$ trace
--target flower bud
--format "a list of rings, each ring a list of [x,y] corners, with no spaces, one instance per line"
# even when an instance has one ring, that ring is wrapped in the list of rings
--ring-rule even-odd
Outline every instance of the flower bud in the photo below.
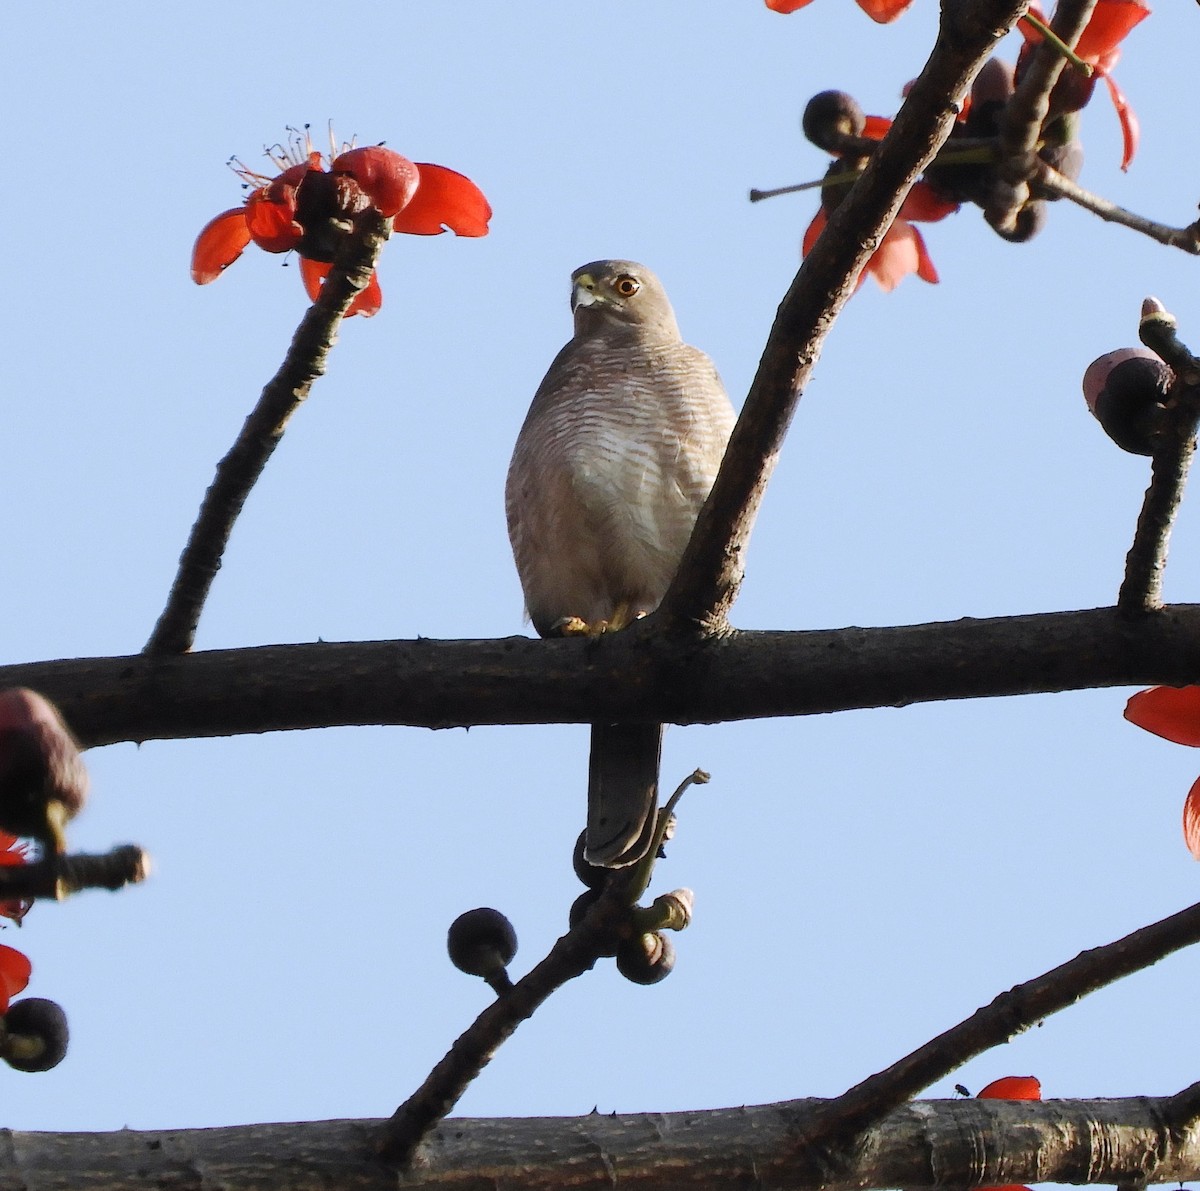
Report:
[[[1121,449],[1134,454],[1150,456],[1155,453],[1158,434],[1163,422],[1165,407],[1174,378],[1172,370],[1149,349],[1138,347],[1121,349],[1102,355],[1088,367],[1083,377],[1083,391],[1089,408],[1109,436]]]
[[[853,97],[843,91],[829,90],[813,96],[807,103],[802,118],[802,130],[807,139],[818,147],[832,153],[842,153],[844,138],[860,136],[866,126],[866,118],[862,108]]]
[[[46,1071],[58,1065],[66,1055],[69,1042],[69,1031],[65,1013],[56,1002],[43,998],[27,998],[12,1004],[4,1018],[4,1030],[0,1050],[0,1056],[14,1069],[26,1072]]]
[[[621,942],[616,952],[616,965],[621,974],[631,982],[642,985],[656,984],[666,978],[673,969],[675,962],[675,948],[669,938],[658,932],[641,935]]]
[[[468,911],[458,917],[450,926],[447,938],[448,954],[454,966],[465,973],[481,977],[490,982],[502,974],[516,954],[517,942],[515,930],[507,917],[495,909],[484,907]]]

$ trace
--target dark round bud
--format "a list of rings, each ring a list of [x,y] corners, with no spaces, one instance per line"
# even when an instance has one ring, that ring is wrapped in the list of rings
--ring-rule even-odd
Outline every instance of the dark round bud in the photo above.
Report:
[[[971,87],[971,102],[965,123],[967,135],[974,137],[990,137],[998,134],[1003,112],[1014,91],[1013,67],[998,58],[990,58],[980,70]]]
[[[47,1071],[59,1064],[68,1052],[69,1033],[66,1015],[58,1003],[44,998],[26,998],[12,1004],[4,1018],[5,1032],[2,1057],[12,1068],[26,1072]]]
[[[587,889],[574,900],[569,911],[569,928],[574,929],[583,919],[587,913],[600,897],[603,891],[596,889]]]
[[[622,941],[616,952],[616,965],[621,974],[630,981],[642,985],[656,984],[666,978],[673,969],[675,962],[675,948],[669,938],[660,932],[653,932]]]
[[[864,163],[864,159],[840,158],[831,162],[825,173],[825,180],[821,188],[821,203],[826,215],[832,215],[849,193],[855,179]]]
[[[578,879],[590,889],[598,889],[602,888],[608,876],[614,870],[593,865],[586,860],[586,832],[581,832],[575,844],[572,860],[573,869]]]
[[[1082,142],[1077,139],[1072,139],[1063,143],[1045,146],[1039,152],[1040,158],[1070,181],[1076,181],[1081,173],[1084,161],[1084,153]],[[1045,194],[1048,200],[1053,201],[1062,196],[1056,194]]]
[[[453,964],[461,971],[487,979],[503,971],[516,955],[517,941],[515,930],[507,917],[495,909],[484,907],[465,912],[450,925],[447,938],[448,953]]]
[[[1044,228],[1048,217],[1045,201],[1040,199],[1031,199],[1025,203],[1017,213],[1015,224],[1011,229],[1005,230],[994,228],[1001,237],[1010,242],[1021,243],[1031,240]]]
[[[1081,111],[1091,101],[1099,75],[1096,71],[1088,73],[1068,62],[1064,67],[1058,81],[1051,93],[1050,102],[1050,111],[1054,114]]]
[[[569,911],[569,929],[574,929],[583,919],[602,894],[602,890],[596,889],[587,889],[574,900]],[[617,953],[615,943],[599,951],[602,956],[613,956]]]
[[[866,117],[861,107],[855,99],[847,93],[830,89],[813,96],[807,103],[802,118],[802,129],[805,136],[816,146],[829,152],[838,153],[843,151],[844,138],[860,136],[866,126]]]
[[[1083,390],[1088,406],[1107,434],[1121,449],[1134,454],[1149,456],[1154,454],[1158,432],[1163,422],[1165,407],[1174,378],[1172,370],[1148,349],[1139,347],[1119,349],[1098,358],[1084,371]]]

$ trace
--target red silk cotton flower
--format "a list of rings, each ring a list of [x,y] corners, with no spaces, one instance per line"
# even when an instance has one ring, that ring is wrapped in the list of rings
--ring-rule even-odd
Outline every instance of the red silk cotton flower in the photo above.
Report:
[[[924,281],[935,284],[940,280],[923,237],[912,221],[936,221],[958,209],[958,205],[939,197],[928,184],[920,181],[914,185],[896,217],[858,278],[856,293],[870,273],[886,292],[893,290],[906,275],[914,273]],[[824,204],[818,211],[805,233],[802,243],[802,255],[808,254],[827,222]]]
[[[913,0],[856,0],[860,8],[877,23],[889,23],[904,13]],[[773,11],[783,13],[791,13],[806,6],[812,0],[765,0],[766,6]]]
[[[936,284],[939,277],[922,235],[913,223],[937,221],[958,210],[959,204],[942,196],[926,181],[920,180],[914,184],[894,220],[858,278],[856,289],[860,288],[869,273],[885,291],[892,291],[906,275],[914,273],[923,280]],[[850,178],[842,177],[850,168],[835,160],[829,172],[839,178],[835,183],[823,185],[821,206],[806,231],[802,243],[802,256],[808,255],[826,225],[828,216],[848,193]],[[867,116],[860,120],[862,137],[872,140],[882,140],[893,122],[887,117]]]
[[[1041,1087],[1039,1079],[1032,1076],[1009,1076],[1000,1078],[986,1085],[977,1095],[977,1099],[1036,1100],[1041,1100]],[[1028,1187],[1020,1185],[1002,1185],[979,1188],[978,1191],[1031,1191]]]
[[[352,228],[353,217],[370,208],[391,219],[394,232],[433,236],[448,229],[463,237],[486,236],[492,209],[480,189],[463,175],[440,165],[416,163],[381,145],[347,148],[327,159],[314,149],[307,134],[267,153],[282,171],[273,178],[254,172],[235,160],[231,165],[251,190],[244,204],[218,215],[203,228],[192,251],[192,279],[201,286],[215,280],[252,242],[271,253],[297,252],[301,262],[301,275],[311,300],[317,297],[341,241]],[[383,303],[378,280],[374,272],[367,287],[355,298],[347,314],[374,315]]]
[[[1200,748],[1200,685],[1177,688],[1160,686],[1141,691],[1128,700],[1124,714],[1127,720],[1149,732],[1176,743]],[[1182,819],[1185,843],[1195,858],[1200,859],[1200,778],[1192,786],[1185,800]]]
[[[1110,73],[1121,56],[1120,43],[1131,30],[1151,13],[1144,0],[1097,0],[1097,4],[1074,49],[1075,54],[1094,69],[1092,76],[1084,78],[1078,68],[1068,63],[1052,97],[1052,107],[1057,106],[1060,111],[1079,111],[1090,101],[1097,76],[1103,78],[1118,116],[1123,138],[1122,170],[1128,169],[1137,149],[1140,133],[1139,123],[1124,94],[1112,78]],[[1029,48],[1042,40],[1042,33],[1023,17],[1017,24]],[[1034,4],[1029,8],[1030,15],[1046,23],[1041,10]]]

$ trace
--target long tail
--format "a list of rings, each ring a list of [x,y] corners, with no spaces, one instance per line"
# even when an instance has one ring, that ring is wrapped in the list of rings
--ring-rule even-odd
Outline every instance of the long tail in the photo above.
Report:
[[[663,725],[650,723],[592,724],[590,745],[586,858],[594,865],[617,868],[633,864],[643,856],[649,846],[656,804]]]

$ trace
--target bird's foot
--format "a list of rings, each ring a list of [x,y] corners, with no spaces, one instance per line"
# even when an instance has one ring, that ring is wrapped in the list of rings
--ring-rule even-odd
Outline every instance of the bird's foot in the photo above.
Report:
[[[550,635],[563,637],[590,636],[595,635],[591,626],[581,618],[577,616],[563,616],[551,626]]]

